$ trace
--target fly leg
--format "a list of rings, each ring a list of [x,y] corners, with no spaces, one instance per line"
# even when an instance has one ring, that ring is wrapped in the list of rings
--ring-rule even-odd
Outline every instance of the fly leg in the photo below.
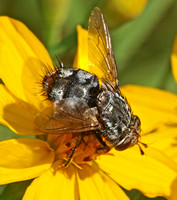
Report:
[[[108,147],[104,141],[103,141],[102,137],[101,137],[99,132],[95,131],[94,133],[96,138],[98,141],[102,146],[102,148],[107,149]]]
[[[107,145],[103,140],[102,137],[101,137],[99,132],[95,131],[94,134],[96,138],[101,145],[102,147],[97,149],[97,153],[105,153],[109,151],[110,149]]]
[[[68,167],[68,166],[70,163],[75,152],[75,151],[82,141],[83,137],[83,134],[80,134],[78,140],[76,142],[75,146],[72,150],[72,152],[69,158],[64,166],[67,167]]]

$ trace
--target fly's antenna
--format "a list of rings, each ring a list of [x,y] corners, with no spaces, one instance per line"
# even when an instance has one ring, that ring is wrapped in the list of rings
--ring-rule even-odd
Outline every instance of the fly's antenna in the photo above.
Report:
[[[142,143],[141,141],[138,141],[138,143],[137,143],[138,147],[139,147],[141,155],[144,155],[145,154],[141,146],[140,146],[140,144],[143,145],[146,148],[148,147],[148,145],[144,143]],[[139,143],[141,143],[139,144]]]

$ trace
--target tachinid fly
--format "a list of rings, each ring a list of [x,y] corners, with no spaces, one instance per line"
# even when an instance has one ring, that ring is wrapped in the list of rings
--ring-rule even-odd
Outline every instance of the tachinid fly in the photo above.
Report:
[[[140,120],[137,116],[132,114],[131,108],[126,99],[121,93],[118,82],[117,69],[113,53],[110,35],[108,28],[102,13],[97,7],[92,12],[89,20],[88,35],[88,53],[89,65],[92,72],[90,73],[81,69],[66,68],[62,66],[44,76],[43,83],[42,82],[44,90],[47,95],[49,100],[53,102],[53,106],[46,109],[37,116],[36,123],[43,132],[50,134],[56,134],[79,133],[80,136],[74,149],[78,146],[81,141],[84,134],[91,130],[102,146],[106,149],[107,145],[113,147],[117,150],[123,150],[128,148],[137,144],[140,148],[142,154],[144,153],[139,144],[140,130]],[[148,146],[142,143],[146,147]]]

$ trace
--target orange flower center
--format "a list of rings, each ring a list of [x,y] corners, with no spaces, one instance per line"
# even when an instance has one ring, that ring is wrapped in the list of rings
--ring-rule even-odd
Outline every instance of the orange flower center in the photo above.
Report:
[[[79,134],[84,134],[83,138],[81,142],[76,149],[71,159],[70,163],[74,164],[79,167],[79,165],[85,164],[89,164],[91,160],[92,161],[93,161],[100,155],[105,154],[109,152],[111,148],[109,146],[107,149],[103,149],[103,148],[92,133],[93,132],[90,132],[86,133],[70,134],[52,135],[48,135],[47,141],[50,145],[55,151],[55,165],[58,167],[64,166],[70,158],[74,148],[75,148],[77,141],[79,137]]]

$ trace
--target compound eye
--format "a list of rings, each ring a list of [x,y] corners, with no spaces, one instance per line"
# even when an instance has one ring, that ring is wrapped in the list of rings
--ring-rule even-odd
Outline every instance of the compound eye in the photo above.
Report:
[[[128,136],[125,140],[124,138],[122,142],[121,140],[115,148],[116,150],[121,151],[127,149],[130,145],[131,147],[131,140]]]

